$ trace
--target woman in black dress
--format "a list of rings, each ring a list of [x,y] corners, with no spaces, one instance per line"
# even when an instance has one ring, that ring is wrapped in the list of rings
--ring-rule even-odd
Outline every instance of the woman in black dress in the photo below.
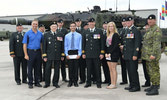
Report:
[[[117,79],[117,72],[116,67],[119,59],[119,55],[120,51],[119,51],[120,49],[119,48],[120,38],[118,33],[117,30],[116,26],[114,22],[110,22],[109,24],[108,22],[107,31],[107,37],[106,42],[107,50],[105,55],[107,62],[107,63],[109,67],[111,80],[111,84],[106,88],[110,89],[114,89],[118,87],[116,87]]]

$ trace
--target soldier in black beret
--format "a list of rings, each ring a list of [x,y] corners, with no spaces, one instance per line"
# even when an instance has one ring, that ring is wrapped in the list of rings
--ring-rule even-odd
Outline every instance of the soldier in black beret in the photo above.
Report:
[[[20,65],[22,65],[22,81],[23,83],[27,83],[27,62],[24,57],[23,46],[22,42],[24,34],[22,24],[20,24],[20,23],[16,25],[17,32],[12,33],[12,36],[10,37],[9,44],[10,55],[13,59],[14,66],[15,80],[17,84],[17,85],[21,85],[20,72]]]
[[[103,59],[105,51],[104,50],[104,45],[105,45],[104,41],[103,32],[102,30],[95,27],[95,20],[94,18],[90,18],[89,21],[89,29],[85,31],[85,33],[83,37],[83,52],[82,50],[83,56],[82,54],[83,59],[86,59],[87,71],[87,81],[85,86],[83,87],[87,88],[91,86],[91,76],[93,70],[95,72],[94,76],[95,75],[97,84],[97,88],[101,88],[101,75],[100,60]]]
[[[65,54],[64,53],[64,37],[63,33],[55,31],[57,30],[57,25],[54,21],[53,24],[52,22],[50,28],[51,30],[49,32],[44,35],[43,52],[43,58],[46,63],[45,72],[46,70],[45,77],[45,83],[44,88],[46,88],[50,86],[50,82],[51,72],[52,65],[54,62],[54,71],[53,82],[52,80],[53,86],[57,87],[55,88],[60,88],[59,84],[58,86],[59,79],[59,75],[60,65],[61,59],[63,62]]]
[[[105,56],[101,61],[103,67],[104,77],[105,75],[105,79],[103,83],[103,84],[107,84],[105,83],[110,84],[110,76],[109,69]],[[108,22],[106,21],[104,21],[102,27],[103,27],[102,31],[103,29],[104,42],[106,42],[107,36],[107,28]],[[107,48],[105,45],[105,50],[106,52],[106,48]]]
[[[63,39],[65,36],[68,32],[66,28],[63,28],[64,23],[63,19],[59,19],[57,22],[58,28],[57,27],[57,32],[61,32],[63,35]],[[62,79],[64,82],[68,82],[68,80],[66,78],[66,68],[65,64],[66,60],[62,60],[64,61],[61,61],[61,71]],[[64,59],[65,59],[65,58],[64,57]]]
[[[125,31],[127,27],[126,26],[126,18],[124,17],[123,16],[122,21],[121,23],[123,27],[120,29],[119,28],[120,40],[121,40],[120,47],[120,52],[121,50],[120,55],[121,68],[122,78],[122,82],[119,84],[122,85],[127,84],[127,70],[126,66],[125,61],[122,57],[123,53],[123,45],[124,45],[123,41],[125,37]]]
[[[133,92],[140,91],[140,87],[138,71],[137,72],[138,68],[138,62],[139,52],[141,44],[141,34],[139,30],[134,26],[134,21],[133,17],[130,16],[126,18],[126,24],[127,28],[125,32],[125,37],[123,43],[124,41],[123,52],[123,59],[125,60],[126,66],[128,71],[129,81],[130,82],[129,87],[126,87],[125,90],[129,90],[129,92]]]
[[[85,71],[86,69],[86,63],[85,59],[84,59],[81,57],[80,56],[79,63],[79,72],[80,80],[79,84],[81,84],[85,83],[86,79],[86,75]],[[81,26],[82,22],[83,21],[79,18],[78,18],[75,20],[76,26],[76,32],[80,33],[82,36],[83,38],[84,30]]]
[[[83,25],[83,29],[86,30],[89,28],[88,22],[85,22]]]

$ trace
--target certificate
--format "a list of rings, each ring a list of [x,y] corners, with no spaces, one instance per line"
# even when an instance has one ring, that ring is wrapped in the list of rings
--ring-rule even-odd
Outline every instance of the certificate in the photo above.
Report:
[[[68,55],[70,59],[76,59],[78,55]]]

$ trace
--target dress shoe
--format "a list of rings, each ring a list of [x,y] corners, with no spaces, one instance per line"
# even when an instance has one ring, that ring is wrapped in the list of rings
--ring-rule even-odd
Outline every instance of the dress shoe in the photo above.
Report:
[[[97,88],[102,88],[101,85],[97,85]]]
[[[132,88],[130,86],[128,87],[123,88],[126,90],[130,90]]]
[[[147,84],[143,85],[141,86],[143,87],[150,87],[150,85],[145,85]]]
[[[21,83],[19,82],[17,82],[17,85],[21,85]]]
[[[23,80],[25,81],[21,82],[27,84],[28,83],[27,80]]]
[[[121,82],[120,85],[124,85],[128,83],[127,82]]]
[[[80,81],[79,84],[81,84],[86,83],[84,81]]]
[[[66,86],[71,87],[72,86],[72,82],[68,82],[70,83]]]
[[[33,87],[33,85],[29,85],[29,89],[32,89]]]
[[[140,91],[140,88],[138,88],[134,87],[130,89],[129,92],[135,92]]]
[[[43,88],[46,88],[50,86],[51,85],[44,85]]]
[[[63,81],[66,82],[70,82],[66,79],[61,80]]]
[[[76,87],[80,87],[79,86],[77,82],[74,82],[74,86]]]
[[[42,87],[42,85],[38,83],[39,84],[35,84],[35,86],[40,87]]]
[[[52,85],[57,88],[59,88],[61,87],[57,84]]]
[[[91,87],[91,84],[87,84],[83,87],[86,88]]]

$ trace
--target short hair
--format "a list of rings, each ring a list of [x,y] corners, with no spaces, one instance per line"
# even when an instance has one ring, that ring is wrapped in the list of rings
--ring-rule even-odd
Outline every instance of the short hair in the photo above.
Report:
[[[39,20],[35,19],[30,23],[32,24],[34,22],[39,22],[37,21]]]
[[[76,23],[75,22],[71,22],[70,25],[73,24],[75,24],[76,27]]]

